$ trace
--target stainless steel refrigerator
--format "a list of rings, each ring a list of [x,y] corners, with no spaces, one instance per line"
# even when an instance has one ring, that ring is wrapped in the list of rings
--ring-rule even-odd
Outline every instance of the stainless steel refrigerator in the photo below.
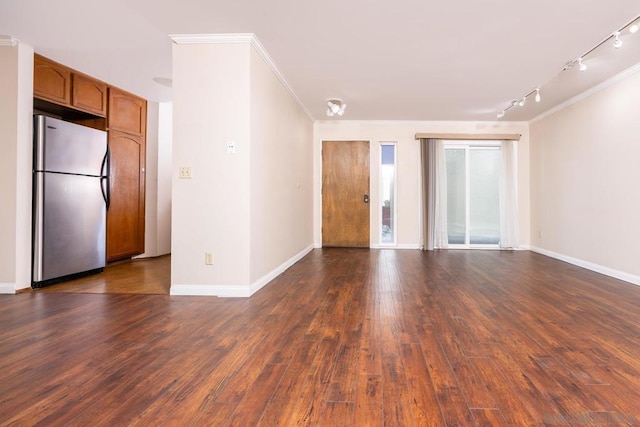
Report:
[[[37,288],[74,277],[102,271],[105,265],[106,245],[106,212],[109,202],[109,155],[106,132],[41,115],[34,115],[33,219],[33,258],[32,287]]]

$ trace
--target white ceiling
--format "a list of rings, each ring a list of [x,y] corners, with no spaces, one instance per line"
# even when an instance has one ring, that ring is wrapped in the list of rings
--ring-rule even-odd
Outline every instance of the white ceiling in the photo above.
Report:
[[[171,78],[171,34],[255,33],[308,111],[317,119],[325,119],[326,99],[341,98],[349,105],[343,120],[491,120],[513,100],[542,84],[542,102],[511,109],[503,120],[528,120],[624,70],[640,62],[640,33],[623,35],[624,47],[614,50],[609,42],[588,57],[589,70],[581,74],[575,67],[556,77],[567,62],[577,57],[640,14],[638,0],[540,0],[534,1],[478,0],[323,0],[186,0],[178,1],[144,0],[19,0],[0,0],[0,34],[12,36],[33,46],[41,54],[154,101],[170,101],[172,90],[153,81],[153,77]]]

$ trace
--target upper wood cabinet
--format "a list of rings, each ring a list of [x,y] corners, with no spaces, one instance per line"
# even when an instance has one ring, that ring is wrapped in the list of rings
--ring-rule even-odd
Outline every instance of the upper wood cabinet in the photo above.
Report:
[[[105,83],[82,74],[39,55],[34,54],[34,97],[101,117],[106,117],[107,111],[107,87]]]
[[[68,106],[71,102],[71,71],[69,68],[36,54],[34,57],[34,96],[51,102]]]
[[[72,73],[72,90],[71,105],[79,109],[92,113],[101,117],[105,117],[107,112],[107,85],[100,81],[78,73]]]
[[[115,130],[135,135],[144,136],[146,133],[146,101],[143,99],[118,89],[111,87],[109,90],[109,103],[108,124],[109,130]]]

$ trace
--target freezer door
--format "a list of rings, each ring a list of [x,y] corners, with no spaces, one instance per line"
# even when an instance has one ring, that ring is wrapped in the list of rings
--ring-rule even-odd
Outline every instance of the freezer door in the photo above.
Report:
[[[40,207],[35,212],[34,273],[33,281],[38,282],[104,267],[105,263],[105,239],[106,209],[100,186],[101,182],[99,178],[93,177],[46,173],[38,173],[36,177],[36,198],[41,200]]]
[[[48,117],[35,115],[35,139],[36,143],[35,152],[36,156],[35,163],[37,170],[99,176],[107,148],[107,136],[106,132]]]

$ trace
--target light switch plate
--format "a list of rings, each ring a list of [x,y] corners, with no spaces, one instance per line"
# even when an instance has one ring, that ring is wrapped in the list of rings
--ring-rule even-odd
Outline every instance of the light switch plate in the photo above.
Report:
[[[236,148],[235,141],[228,141],[227,144],[227,153],[230,154],[235,154],[236,152]]]

